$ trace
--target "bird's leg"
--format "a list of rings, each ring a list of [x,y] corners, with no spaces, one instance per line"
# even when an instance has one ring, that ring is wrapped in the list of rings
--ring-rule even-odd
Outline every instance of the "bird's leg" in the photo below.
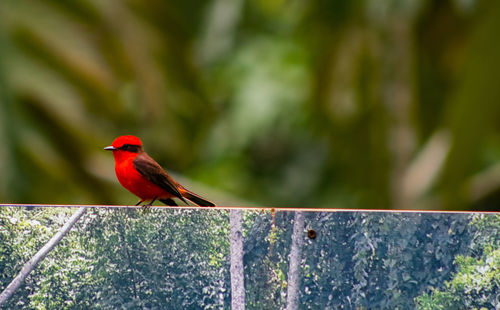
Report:
[[[143,208],[143,213],[147,213],[150,212],[150,209],[154,202],[156,201],[157,197],[155,197],[155,198],[151,200],[152,201],[142,206]]]
[[[135,206],[139,206],[144,200],[140,200]]]

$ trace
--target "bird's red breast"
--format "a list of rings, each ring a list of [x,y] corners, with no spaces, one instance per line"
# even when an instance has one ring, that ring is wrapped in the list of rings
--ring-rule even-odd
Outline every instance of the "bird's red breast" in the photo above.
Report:
[[[119,155],[119,161],[117,161],[115,156],[115,171],[120,184],[134,194],[143,200],[150,200],[155,198],[160,199],[164,199],[173,197],[173,195],[162,188],[146,179],[142,174],[140,174],[134,166],[133,161],[137,156],[128,156],[128,157]]]

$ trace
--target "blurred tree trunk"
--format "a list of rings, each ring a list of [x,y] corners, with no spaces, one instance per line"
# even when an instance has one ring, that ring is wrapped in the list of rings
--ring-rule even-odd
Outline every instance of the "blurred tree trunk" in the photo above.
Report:
[[[231,257],[230,259],[231,263],[230,267],[231,281],[231,309],[236,310],[245,310],[245,296],[244,277],[243,254],[242,216],[242,210],[230,210],[230,253]]]
[[[204,64],[209,63],[226,54],[233,47],[234,36],[237,29],[237,25],[241,18],[244,1],[242,0],[215,0],[212,5],[207,15],[207,19],[205,23],[205,29],[201,38],[197,56],[199,61]]]
[[[447,126],[450,130],[452,138],[452,144],[440,182],[443,189],[442,195],[447,209],[464,209],[471,203],[478,202],[479,192],[483,199],[489,193],[493,194],[498,188],[492,178],[488,181],[484,178],[479,184],[474,173],[478,176],[477,166],[484,166],[484,161],[479,159],[485,156],[489,141],[498,141],[498,127],[500,115],[500,89],[497,84],[500,79],[500,41],[496,39],[500,25],[500,2],[492,1],[486,10],[485,6],[481,18],[473,32],[471,32],[469,45],[464,62],[464,67],[458,84],[450,98],[447,113]],[[498,210],[498,202],[494,202],[491,207],[494,211]],[[495,166],[491,165],[482,171],[488,174],[487,170]],[[481,190],[477,187],[481,183]]]
[[[395,4],[387,18],[379,21],[382,27],[381,33],[386,38],[382,43],[382,74],[381,78],[382,84],[382,101],[388,109],[389,120],[388,145],[392,163],[390,174],[390,196],[393,209],[407,209],[412,207],[413,203],[405,191],[402,180],[410,163],[415,146],[415,135],[411,120],[412,91],[412,62],[413,58],[412,35],[411,31],[413,17],[417,9],[404,8]]]
[[[9,48],[5,41],[3,31],[0,35],[0,142],[3,146],[0,149],[0,169],[2,176],[0,179],[0,198],[5,201],[15,201],[21,189],[14,181],[19,171],[17,161],[18,159],[16,141],[17,125],[15,112],[14,103],[11,92],[7,86],[7,80],[4,75],[5,69],[4,62],[8,57],[5,51]]]

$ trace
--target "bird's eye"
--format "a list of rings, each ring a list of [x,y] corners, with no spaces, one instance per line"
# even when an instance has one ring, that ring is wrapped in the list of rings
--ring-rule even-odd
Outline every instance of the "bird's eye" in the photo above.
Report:
[[[137,153],[139,152],[140,146],[136,145],[134,145],[126,144],[119,148],[125,151]]]

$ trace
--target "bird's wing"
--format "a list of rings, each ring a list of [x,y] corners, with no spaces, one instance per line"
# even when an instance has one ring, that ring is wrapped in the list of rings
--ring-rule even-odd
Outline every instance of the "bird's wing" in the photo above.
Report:
[[[157,185],[171,194],[185,202],[185,201],[178,189],[179,185],[157,162],[144,152],[137,156],[133,161],[134,168],[143,176],[149,181]]]

